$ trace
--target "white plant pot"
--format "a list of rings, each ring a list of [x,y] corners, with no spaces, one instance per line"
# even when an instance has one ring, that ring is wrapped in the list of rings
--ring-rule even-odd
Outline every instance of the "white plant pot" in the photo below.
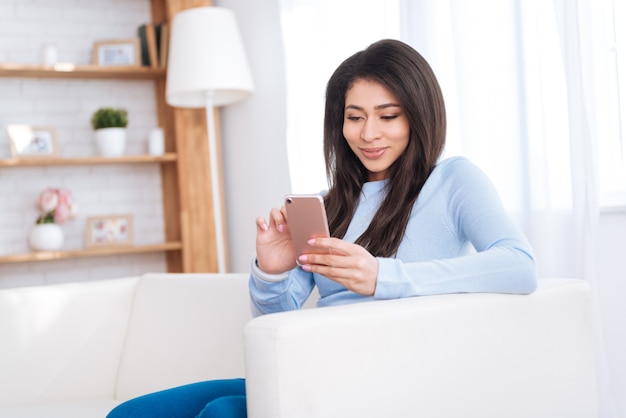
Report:
[[[112,157],[122,156],[124,154],[126,142],[126,128],[103,128],[101,129],[95,130],[95,134],[96,144],[98,151],[101,156]]]
[[[58,224],[50,223],[45,224],[36,224],[29,234],[28,240],[30,248],[36,251],[52,251],[60,249],[64,240],[63,232],[61,228]]]

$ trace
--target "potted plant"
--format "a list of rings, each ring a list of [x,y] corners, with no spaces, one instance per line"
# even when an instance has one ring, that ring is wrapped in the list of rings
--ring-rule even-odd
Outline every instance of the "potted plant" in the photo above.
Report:
[[[126,127],[128,123],[128,114],[126,110],[122,108],[104,107],[99,109],[92,115],[91,122],[93,128],[95,132],[96,144],[100,155],[107,156],[121,156],[124,152],[126,140]]]
[[[40,213],[36,221],[36,225],[31,231],[28,238],[29,245],[33,250],[42,251],[53,251],[58,249],[62,246],[64,237],[60,225],[64,224],[67,220],[74,218],[77,212],[76,206],[73,201],[72,195],[69,190],[62,188],[46,188],[40,195],[36,203],[36,205]]]

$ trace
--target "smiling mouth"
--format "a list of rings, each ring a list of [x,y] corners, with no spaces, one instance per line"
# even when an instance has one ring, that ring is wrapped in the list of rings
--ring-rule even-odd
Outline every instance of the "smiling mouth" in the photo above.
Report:
[[[379,158],[386,152],[386,148],[374,148],[364,149],[364,147],[361,151],[364,156],[369,159],[375,159]]]

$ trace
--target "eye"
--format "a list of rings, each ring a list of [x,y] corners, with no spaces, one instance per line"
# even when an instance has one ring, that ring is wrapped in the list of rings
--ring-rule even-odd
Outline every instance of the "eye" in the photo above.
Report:
[[[357,121],[361,119],[362,119],[362,117],[357,115],[346,115],[346,119],[352,121]]]
[[[395,114],[393,115],[385,115],[381,117],[381,119],[386,120],[392,120],[398,117],[399,116]]]

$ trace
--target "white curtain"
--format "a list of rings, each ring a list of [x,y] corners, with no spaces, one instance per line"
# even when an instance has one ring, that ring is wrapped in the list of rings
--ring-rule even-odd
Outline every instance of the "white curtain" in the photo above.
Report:
[[[599,217],[596,152],[598,139],[609,128],[598,116],[611,113],[608,86],[602,81],[609,79],[610,64],[602,56],[603,28],[607,27],[601,4],[590,0],[509,0],[484,0],[468,2],[463,0],[413,1],[404,2],[404,39],[426,55],[440,79],[448,107],[450,128],[446,153],[466,155],[482,167],[496,184],[507,207],[523,227],[536,252],[540,277],[577,277],[589,280],[593,286],[598,285],[595,251]],[[610,381],[605,359],[598,300],[594,300],[599,392],[602,417],[615,417]]]
[[[595,251],[599,217],[598,198],[597,142],[615,129],[618,118],[607,124],[608,115],[616,114],[611,105],[610,62],[604,53],[609,1],[581,0],[400,0],[398,9],[400,20],[400,37],[421,52],[431,64],[441,84],[448,110],[448,134],[446,156],[465,155],[481,167],[495,183],[508,210],[516,217],[535,249],[540,277],[579,277],[597,284]],[[298,70],[298,64],[307,66],[307,60],[294,54],[295,48],[310,58],[310,41],[324,50],[318,55],[332,57],[326,66],[318,62],[311,64],[325,70],[318,84],[290,79],[288,83],[289,101],[290,147],[304,141],[309,148],[299,156],[290,149],[290,167],[306,167],[306,172],[292,170],[292,184],[306,184],[295,177],[323,173],[323,165],[314,168],[307,163],[313,153],[321,153],[321,110],[311,120],[311,113],[301,113],[300,101],[319,100],[314,105],[322,109],[324,85],[330,73],[342,59],[376,39],[391,37],[393,19],[386,14],[387,31],[381,30],[379,23],[362,28],[353,13],[341,14],[336,7],[345,1],[330,0],[334,9],[325,9],[322,2],[311,0],[282,0],[288,74]],[[595,300],[597,359],[602,418],[617,418],[605,358],[598,304]],[[322,38],[310,38],[314,29],[301,30],[305,20],[314,27],[324,13],[330,13],[337,24],[316,27],[325,34]],[[310,177],[310,192],[325,188],[319,178]],[[369,7],[367,0],[348,2],[358,4],[352,11]],[[336,44],[342,44],[336,56],[329,50]],[[345,40],[342,33],[356,33],[355,38]],[[296,9],[303,13],[301,19],[292,19]],[[374,7],[383,7],[381,2],[373,1]]]

